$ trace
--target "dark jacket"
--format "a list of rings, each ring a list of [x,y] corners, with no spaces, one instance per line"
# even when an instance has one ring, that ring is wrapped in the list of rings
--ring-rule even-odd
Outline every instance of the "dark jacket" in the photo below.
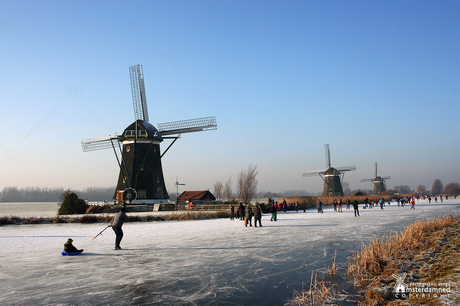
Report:
[[[80,252],[84,250],[79,250],[73,246],[72,242],[67,241],[64,245],[64,251],[69,252],[67,253],[71,253]]]
[[[358,208],[359,202],[358,204],[357,200],[355,200],[352,205],[353,205],[353,208],[357,210]]]
[[[249,205],[248,205],[245,210],[245,217],[247,220],[251,220],[252,218],[253,213],[252,210]]]
[[[115,215],[115,216],[111,224],[112,227],[122,227],[124,221],[129,221],[129,219],[125,212],[121,211]]]

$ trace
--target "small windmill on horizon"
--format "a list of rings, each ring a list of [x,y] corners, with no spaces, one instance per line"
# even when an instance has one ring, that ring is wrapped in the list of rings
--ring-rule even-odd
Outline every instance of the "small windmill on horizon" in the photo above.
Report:
[[[119,202],[126,201],[131,203],[137,199],[142,203],[154,203],[160,200],[169,198],[164,181],[161,159],[181,134],[218,129],[215,117],[209,117],[158,124],[158,129],[148,122],[149,120],[145,91],[142,64],[129,67],[135,121],[125,129],[121,135],[113,135],[81,140],[83,152],[113,148],[120,170],[117,186],[114,196]],[[174,139],[163,153],[160,152],[160,143],[165,139]]]
[[[367,182],[369,181],[373,183],[374,184],[373,193],[375,195],[379,194],[386,190],[386,184],[385,182],[386,180],[392,178],[389,176],[378,176],[377,173],[377,162],[375,162],[375,178],[373,179],[362,179],[361,182]]]
[[[330,153],[329,144],[325,144],[326,162],[327,170],[312,171],[308,171],[303,173],[303,177],[309,177],[319,175],[323,179],[324,183],[323,196],[344,196],[342,184],[343,180],[344,172],[349,171],[356,170],[356,166],[336,167],[331,167],[330,158]]]

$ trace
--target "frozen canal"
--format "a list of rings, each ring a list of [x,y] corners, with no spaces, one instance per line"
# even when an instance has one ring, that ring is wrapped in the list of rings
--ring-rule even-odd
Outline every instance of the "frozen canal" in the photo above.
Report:
[[[400,230],[416,220],[451,215],[458,216],[460,201],[454,199],[431,205],[426,201],[418,201],[415,209],[398,207],[393,203],[384,209],[360,210],[361,217],[355,219],[352,209],[338,213],[327,207],[322,215],[313,210],[279,213],[277,222],[270,222],[270,215],[264,215],[262,220],[263,228],[244,227],[243,222],[224,219],[197,221],[173,221],[126,223],[123,228],[125,235],[121,244],[124,249],[120,251],[113,250],[115,235],[110,228],[94,240],[91,239],[104,228],[105,224],[8,225],[0,227],[0,305],[278,305],[282,305],[292,299],[294,289],[300,291],[302,287],[302,282],[309,283],[312,269],[321,269],[332,265],[335,250],[339,262],[345,264],[347,259],[362,243],[381,235]],[[70,257],[60,255],[64,243],[69,237],[73,238],[75,247],[86,249],[82,255]]]

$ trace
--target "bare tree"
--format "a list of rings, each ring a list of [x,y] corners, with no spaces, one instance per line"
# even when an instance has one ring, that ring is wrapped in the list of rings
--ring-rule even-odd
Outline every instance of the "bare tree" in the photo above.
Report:
[[[440,179],[435,179],[433,183],[431,193],[434,195],[441,194],[443,190],[443,185]]]
[[[232,187],[232,181],[231,177],[230,177],[225,184],[223,192],[225,198],[229,201],[231,200],[233,196]]]
[[[421,194],[426,194],[426,186],[422,185],[418,185],[416,191]]]
[[[460,195],[460,184],[458,183],[450,183],[446,185],[443,192],[444,194],[455,195],[455,196]]]
[[[223,193],[223,183],[219,181],[217,181],[214,185],[214,194],[217,200],[220,201],[222,199]]]
[[[349,183],[345,181],[342,184],[343,189],[345,197],[346,196],[352,195],[351,189],[349,187]]]
[[[251,166],[250,164],[247,171],[241,170],[238,175],[238,181],[237,190],[239,200],[245,204],[249,204],[257,191],[257,186],[258,182],[256,178],[258,173],[257,166]]]
[[[411,192],[411,188],[407,185],[398,185],[393,188],[393,189],[397,190],[401,194],[410,194]]]

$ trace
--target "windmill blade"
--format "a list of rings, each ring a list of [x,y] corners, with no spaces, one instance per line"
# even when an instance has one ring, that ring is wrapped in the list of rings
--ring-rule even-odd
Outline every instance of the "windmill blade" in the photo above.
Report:
[[[327,170],[320,170],[316,171],[309,171],[302,173],[302,176],[305,177],[309,177],[316,176],[320,174],[324,174]]]
[[[326,165],[329,169],[331,167],[330,162],[330,153],[329,144],[326,144],[325,147],[326,161]]]
[[[343,167],[336,167],[335,169],[341,172],[346,171],[351,171],[356,170],[356,166],[347,166]]]
[[[384,176],[380,178],[382,178],[382,180],[390,179],[392,177],[390,176]]]
[[[375,175],[377,178],[377,162],[375,162]]]
[[[119,140],[119,136],[117,135],[111,135],[107,136],[101,137],[86,139],[82,139],[81,143],[83,151],[84,152],[107,149],[112,148],[115,143]]]
[[[162,136],[167,135],[180,134],[194,132],[204,131],[209,130],[213,130],[217,129],[216,117],[207,117],[187,120],[177,121],[165,123],[158,124],[158,131]]]
[[[374,182],[374,179],[362,179],[361,182]]]
[[[140,64],[129,67],[130,75],[131,87],[132,95],[134,110],[135,120],[140,120],[149,121],[147,106],[145,90],[143,72],[142,66],[143,65],[138,65]]]

